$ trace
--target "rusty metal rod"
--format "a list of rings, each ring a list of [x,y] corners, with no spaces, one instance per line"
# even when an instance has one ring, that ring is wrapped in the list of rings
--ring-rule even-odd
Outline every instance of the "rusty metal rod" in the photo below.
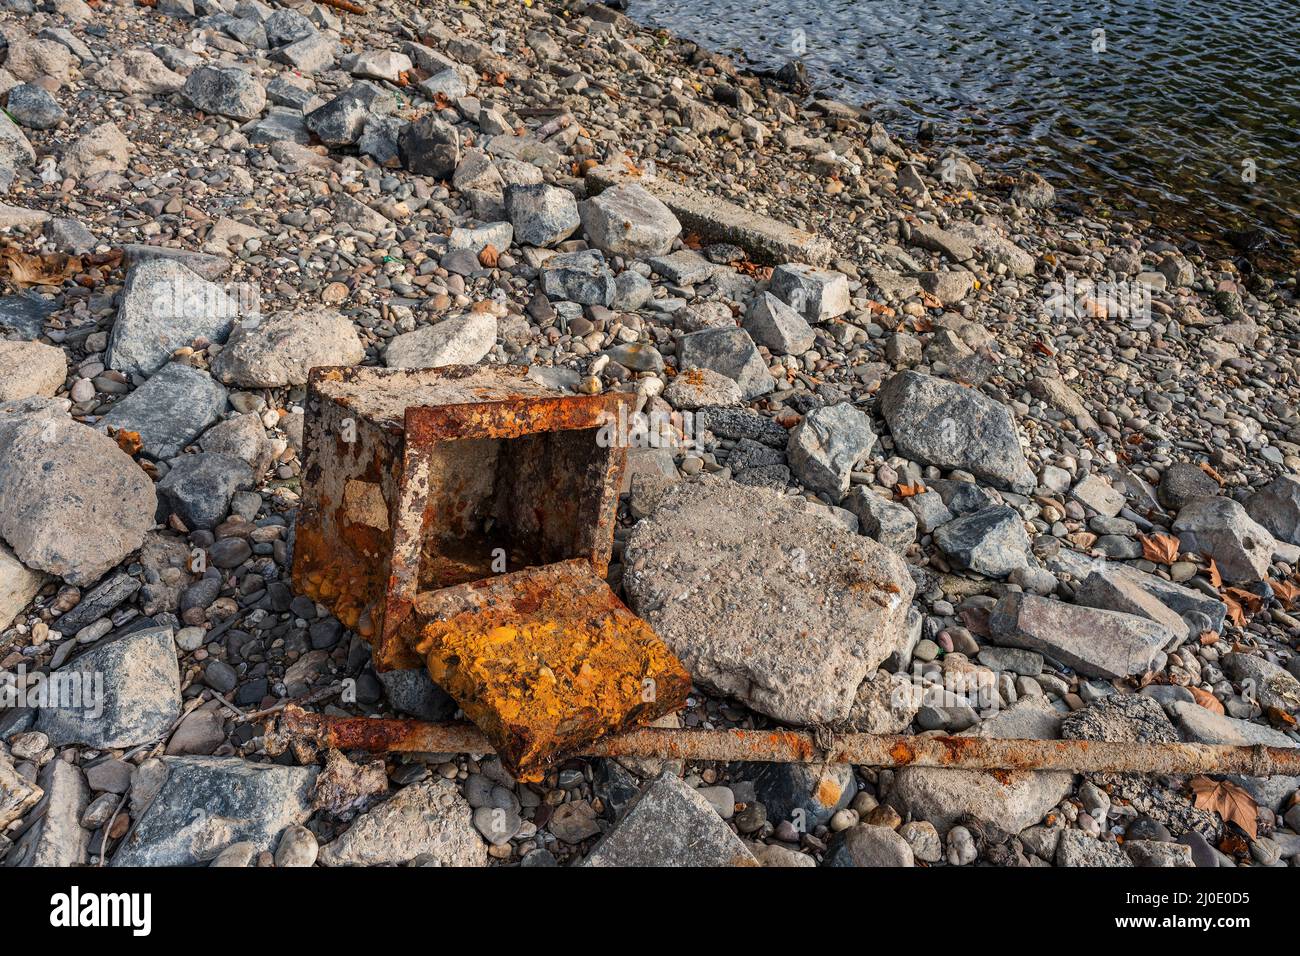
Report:
[[[992,770],[1053,770],[1079,772],[1130,772],[1154,774],[1232,773],[1251,776],[1300,775],[1300,748],[1195,744],[879,735],[856,733],[832,735],[829,747],[822,748],[811,733],[788,730],[723,730],[642,728],[598,741],[577,755],[589,757],[632,757],[724,762],[741,761],[802,763],[830,762],[889,768],[910,766]],[[413,720],[329,717],[290,706],[283,712],[280,731],[329,748],[375,752],[491,753],[493,749],[481,732],[472,724],[437,724]]]

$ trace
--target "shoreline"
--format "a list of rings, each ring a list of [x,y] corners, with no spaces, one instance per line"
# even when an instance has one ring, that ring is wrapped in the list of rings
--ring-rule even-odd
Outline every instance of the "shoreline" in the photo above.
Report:
[[[1098,218],[1125,221],[1146,231],[1157,230],[1182,248],[1194,243],[1210,255],[1248,260],[1251,266],[1276,278],[1300,273],[1300,233],[1279,229],[1277,208],[1262,217],[1238,210],[1230,210],[1242,228],[1219,227],[1217,231],[1204,230],[1204,219],[1188,209],[1189,197],[1168,198],[1159,195],[1160,189],[1151,185],[1133,185],[1131,194],[1117,199],[1091,166],[1086,168],[1089,185],[1086,189],[1070,188],[1065,171],[1054,169],[1045,177],[1061,192],[1062,198]],[[1029,135],[1021,123],[984,119],[985,128],[977,134],[964,134],[966,149],[983,157],[995,151],[1015,158],[990,161],[991,167],[1001,175],[1051,167],[1027,143]],[[742,56],[737,61],[741,72],[772,83],[787,93],[790,87],[778,77],[782,69],[762,67],[758,59]],[[824,70],[814,80],[810,95],[837,99],[844,94],[838,88],[844,81]],[[634,8],[620,11],[643,29],[668,33],[682,41],[699,45],[700,41],[639,19]],[[913,130],[902,136],[893,126],[895,137],[905,139],[913,148],[926,149]],[[772,49],[767,59],[774,63],[783,59],[788,67],[801,61]],[[871,114],[882,105],[887,113],[897,113],[900,108],[887,103],[859,107]],[[932,125],[936,121],[913,115],[921,125]],[[944,134],[960,133],[955,129],[945,129]]]
[[[708,51],[589,4],[375,0],[368,15],[338,15],[320,4],[174,0],[101,12],[61,0],[59,12],[0,13],[10,88],[0,139],[13,172],[3,209],[0,408],[0,667],[8,674],[102,674],[101,719],[43,705],[0,713],[0,781],[16,789],[4,862],[266,865],[694,864],[1011,866],[1300,864],[1296,780],[1239,776],[1235,818],[1153,774],[1105,782],[1065,772],[955,775],[938,768],[567,757],[605,732],[666,709],[664,730],[717,730],[843,732],[1046,740],[1300,744],[1300,308],[1295,287],[1062,204],[1042,178],[990,172],[940,141],[918,150],[852,105],[795,99]],[[528,765],[467,753],[410,753],[384,767],[329,758],[257,728],[292,700],[338,716],[474,720],[501,754],[532,752]],[[240,831],[192,820],[195,793]],[[673,808],[681,827],[634,812],[640,800]],[[464,631],[416,615],[454,608]],[[596,429],[615,406],[645,414]]]

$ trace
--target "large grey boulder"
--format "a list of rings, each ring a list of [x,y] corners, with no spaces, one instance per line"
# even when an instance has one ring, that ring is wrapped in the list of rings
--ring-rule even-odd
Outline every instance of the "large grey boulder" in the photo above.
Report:
[[[408,786],[356,819],[349,830],[320,850],[319,861],[323,866],[356,866],[403,865],[420,856],[430,857],[440,866],[475,867],[487,865],[487,847],[472,824],[472,810],[451,780],[431,779]]]
[[[81,688],[81,693],[40,710],[36,725],[55,745],[78,744],[98,749],[121,748],[156,742],[168,731],[180,712],[180,677],[171,627],[163,626],[144,629],[103,643],[56,671],[55,678]]]
[[[910,767],[898,770],[887,801],[902,813],[931,823],[943,833],[966,817],[1009,836],[1039,822],[1070,790],[1073,774],[1060,771],[1020,771],[1002,772]],[[957,736],[993,739],[1058,739],[1060,735],[1060,716],[1041,695],[1020,698],[1013,706]]]
[[[991,577],[1004,578],[1017,569],[1029,567],[1030,539],[1019,514],[1009,506],[996,505],[965,515],[943,524],[934,531],[934,543],[958,567]]]
[[[755,342],[778,354],[801,355],[813,346],[815,336],[812,328],[801,315],[769,291],[755,297],[742,325]]]
[[[905,552],[917,538],[917,518],[906,506],[875,493],[865,486],[858,485],[852,488],[839,504],[859,518],[861,533],[896,551]]]
[[[1162,649],[1186,636],[1145,617],[1071,604],[1034,595],[1012,592],[1002,598],[990,614],[989,626],[996,644],[1041,652],[1090,677],[1114,678],[1143,673],[1151,669]]]
[[[0,167],[14,170],[30,166],[35,163],[36,155],[33,147],[25,134],[4,112],[0,110]]]
[[[1235,652],[1223,655],[1221,659],[1224,671],[1265,709],[1272,708],[1286,712],[1294,712],[1300,708],[1300,680],[1279,665],[1260,656]]]
[[[371,118],[392,113],[398,104],[393,93],[370,81],[361,81],[353,85],[332,99],[305,115],[303,124],[326,145],[333,148],[355,144]]]
[[[154,486],[144,471],[109,438],[57,411],[5,415],[0,408],[0,535],[26,567],[57,575],[78,586],[91,585],[140,545],[153,522],[156,505]]]
[[[533,185],[513,184],[506,187],[504,193],[504,205],[507,217],[514,227],[514,239],[518,244],[542,247],[552,246],[572,236],[582,223],[575,198],[568,190],[542,183]]]
[[[106,362],[110,368],[134,374],[151,375],[169,360],[176,350],[193,344],[196,338],[223,344],[240,314],[240,303],[219,286],[202,278],[180,262],[169,258],[151,258],[134,265],[128,272],[121,296],[121,302],[107,345]]]
[[[226,453],[205,451],[179,457],[157,486],[157,493],[164,508],[179,517],[187,527],[208,529],[216,527],[228,515],[232,498],[236,492],[252,488],[256,477],[246,461]]]
[[[1023,493],[1031,492],[1037,484],[1020,448],[1013,417],[1009,409],[974,389],[909,370],[898,373],[887,382],[880,392],[879,407],[889,427],[898,453],[920,462],[942,468],[966,470],[998,486]]]
[[[1181,549],[1213,558],[1224,581],[1229,584],[1246,584],[1261,580],[1267,575],[1276,546],[1269,531],[1251,518],[1241,504],[1226,497],[1212,496],[1192,499],[1182,508],[1172,527],[1179,538]]]
[[[304,823],[311,814],[311,792],[318,770],[314,767],[294,767],[254,763],[233,757],[188,756],[161,758],[167,775],[147,808],[142,811],[111,862],[116,866],[192,866],[208,862],[233,843],[250,842],[254,853],[272,850],[280,834],[288,827]]]
[[[608,306],[613,302],[616,291],[616,281],[602,253],[597,250],[581,250],[552,256],[542,266],[540,272],[542,290],[551,300],[564,300],[586,305]]]
[[[829,495],[835,502],[848,490],[851,472],[857,462],[871,452],[877,438],[867,415],[847,403],[812,409],[791,432],[787,452],[790,468],[806,488]]]
[[[605,190],[595,197],[580,204],[579,213],[582,226],[591,243],[608,255],[619,255],[634,259],[666,254],[681,231],[681,225],[668,207],[639,184],[624,183]]]
[[[624,583],[633,609],[645,618],[688,669],[696,683],[730,695],[779,720],[800,724],[840,721],[849,716],[859,684],[900,644],[914,585],[900,556],[875,542],[852,533],[820,509],[808,510],[803,499],[718,479],[705,479],[680,485],[667,492],[654,512],[635,526],[626,546]]]
[[[225,409],[228,398],[227,390],[203,370],[179,363],[169,363],[161,368],[136,390],[116,403],[99,423],[101,427],[135,432],[140,435],[143,452],[155,459],[168,459],[177,455],[201,433],[218,419]]]
[[[847,276],[835,271],[815,268],[801,263],[788,263],[775,267],[769,285],[770,292],[812,323],[823,322],[846,313],[850,307],[850,294]]]
[[[1245,505],[1248,515],[1277,539],[1295,545],[1300,545],[1300,479],[1288,473],[1275,478],[1250,496]]]
[[[583,862],[584,867],[689,867],[758,866],[757,860],[741,840],[730,829],[704,797],[671,772],[664,772],[647,784],[628,806],[619,821],[592,849]]]
[[[446,179],[452,176],[460,160],[460,137],[456,127],[430,113],[420,117],[406,126],[398,136],[399,155],[407,168],[414,173],[439,179]]]
[[[906,840],[898,833],[888,827],[865,824],[858,824],[837,833],[830,843],[824,866],[833,867],[914,867],[914,852]]]
[[[198,110],[242,121],[256,119],[266,107],[266,92],[262,84],[247,71],[234,67],[201,66],[190,73],[182,89],[182,96]]]
[[[695,367],[709,369],[733,379],[740,387],[743,400],[748,401],[774,390],[775,382],[753,341],[744,329],[732,327],[706,329],[683,336],[678,344],[678,367],[683,368]]]
[[[365,349],[351,321],[334,311],[326,309],[303,312],[279,312],[256,323],[246,323],[238,326],[212,364],[213,375],[224,382],[246,388],[263,388],[306,384],[312,367],[356,365],[364,359]]]

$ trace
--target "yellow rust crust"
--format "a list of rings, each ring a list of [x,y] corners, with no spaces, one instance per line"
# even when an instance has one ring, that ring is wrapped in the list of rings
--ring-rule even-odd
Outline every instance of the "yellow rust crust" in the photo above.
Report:
[[[560,582],[530,581],[522,574],[486,611],[468,611],[423,625],[414,649],[425,659],[431,678],[446,690],[490,740],[506,767],[520,779],[539,780],[546,768],[603,737],[648,722],[684,706],[691,682],[683,666],[646,623],[635,617],[592,572]]]

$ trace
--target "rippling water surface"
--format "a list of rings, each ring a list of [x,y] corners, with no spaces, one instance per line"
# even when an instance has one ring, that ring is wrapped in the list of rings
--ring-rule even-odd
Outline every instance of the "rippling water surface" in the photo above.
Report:
[[[1238,230],[1263,229],[1283,258],[1293,258],[1300,235],[1300,0],[1040,0],[775,0],[757,4],[730,0],[633,0],[631,15],[730,54],[752,67],[773,69],[799,54],[820,86],[851,102],[873,107],[884,122],[908,129],[924,118],[938,124],[940,143],[956,143],[997,166],[1033,165],[1079,201],[1094,201],[1113,209],[1133,209],[1211,242]]]

